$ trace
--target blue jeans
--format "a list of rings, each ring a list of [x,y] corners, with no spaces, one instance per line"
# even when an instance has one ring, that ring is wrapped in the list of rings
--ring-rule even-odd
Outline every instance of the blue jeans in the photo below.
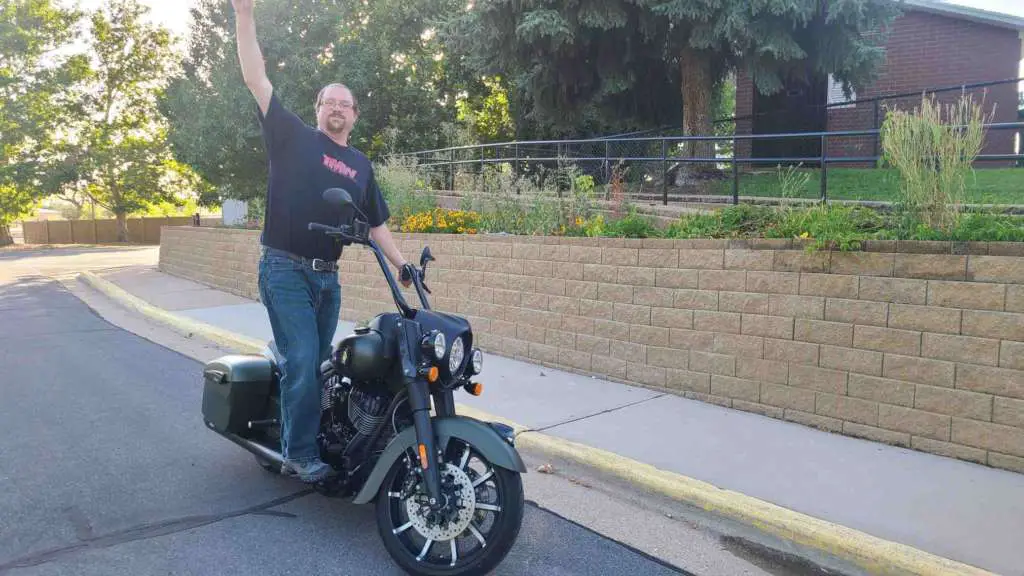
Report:
[[[287,461],[303,462],[320,456],[316,438],[319,429],[321,409],[320,364],[329,358],[340,311],[340,284],[336,273],[315,271],[309,266],[289,258],[276,250],[264,248],[258,267],[258,284],[261,299],[267,310],[275,342],[282,357],[280,390],[282,453]]]

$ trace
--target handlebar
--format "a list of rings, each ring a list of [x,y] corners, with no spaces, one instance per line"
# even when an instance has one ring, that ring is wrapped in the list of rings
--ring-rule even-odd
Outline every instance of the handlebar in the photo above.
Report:
[[[369,237],[367,224],[357,220],[356,225],[343,225],[336,227],[314,222],[308,223],[308,230],[312,232],[321,232],[328,236],[355,244],[366,245],[372,250],[389,285],[395,303],[406,317],[411,317],[413,312],[401,292],[390,269],[387,265],[384,257],[379,247],[373,239]],[[403,281],[406,274],[410,276],[424,309],[430,309],[430,305],[424,292],[430,293],[424,282],[423,271],[416,268],[408,263],[402,270]]]

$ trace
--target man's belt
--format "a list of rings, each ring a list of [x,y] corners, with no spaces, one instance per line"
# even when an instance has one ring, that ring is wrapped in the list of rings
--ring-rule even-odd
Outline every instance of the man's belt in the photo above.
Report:
[[[275,248],[267,247],[267,250],[273,253],[279,254],[308,266],[315,271],[322,272],[338,272],[338,262],[316,258],[309,259],[287,251]]]

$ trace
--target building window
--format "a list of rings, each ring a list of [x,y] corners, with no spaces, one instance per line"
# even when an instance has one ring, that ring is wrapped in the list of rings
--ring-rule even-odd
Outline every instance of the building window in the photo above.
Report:
[[[828,89],[827,102],[830,108],[853,108],[856,106],[855,102],[857,97],[855,92],[851,88],[851,93],[848,99],[843,92],[842,82],[838,81],[831,73],[828,78]]]

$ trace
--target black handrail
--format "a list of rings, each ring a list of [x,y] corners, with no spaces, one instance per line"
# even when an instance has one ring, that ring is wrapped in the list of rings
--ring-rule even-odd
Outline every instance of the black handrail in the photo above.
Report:
[[[714,163],[732,165],[733,203],[739,204],[738,164],[754,164],[811,163],[819,165],[821,170],[821,202],[827,201],[827,165],[832,164],[876,164],[881,158],[876,147],[873,155],[841,156],[827,155],[827,143],[833,139],[871,137],[876,143],[881,134],[881,128],[873,129],[717,136],[667,136],[611,139],[601,138],[558,140],[535,140],[469,145],[414,153],[418,158],[428,155],[418,166],[425,168],[450,167],[449,180],[454,188],[454,172],[456,166],[514,163],[517,175],[520,164],[528,162],[601,162],[624,161],[661,163],[663,204],[668,205],[667,173],[669,162],[676,164]],[[736,157],[737,143],[744,141],[761,141],[776,139],[820,139],[820,154],[814,156]],[[681,156],[670,152],[670,144],[676,145],[689,142],[732,142],[733,156],[713,157]],[[653,147],[644,154],[611,154],[610,143],[660,144],[660,153],[650,154]],[[604,156],[589,154],[566,157],[564,153],[571,145],[600,144],[604,150]],[[996,161],[1024,161],[1024,154],[979,154],[975,162]],[[1024,121],[991,123],[983,125],[986,130],[1024,130]],[[456,152],[472,151],[465,159],[457,158]],[[514,155],[500,152],[514,147]],[[557,147],[557,155],[552,155],[551,147]],[[484,152],[488,150],[494,150],[490,157]],[[950,126],[961,129],[966,126]]]

